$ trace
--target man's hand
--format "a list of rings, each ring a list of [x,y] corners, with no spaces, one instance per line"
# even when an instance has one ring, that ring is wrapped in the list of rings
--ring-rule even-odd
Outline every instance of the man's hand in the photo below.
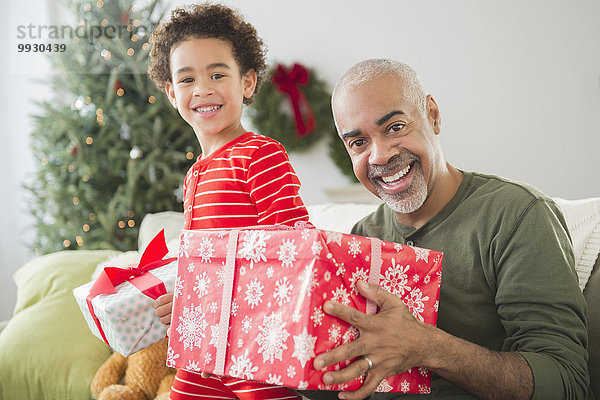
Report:
[[[431,327],[416,320],[397,296],[389,293],[377,285],[371,285],[361,281],[356,284],[360,294],[378,305],[380,311],[374,315],[367,315],[353,308],[329,301],[324,304],[323,308],[326,313],[344,320],[359,330],[360,335],[357,339],[317,356],[314,361],[314,367],[318,370],[330,365],[359,357],[344,369],[324,373],[323,380],[325,384],[336,384],[346,382],[366,373],[366,378],[361,388],[354,392],[341,392],[338,397],[346,399],[362,399],[371,395],[384,378],[401,373],[412,367],[420,366],[423,361],[420,354],[426,354],[426,338]],[[362,358],[366,356],[374,366],[369,370],[369,362]]]
[[[357,282],[358,292],[379,306],[379,312],[374,315],[367,315],[352,308],[330,301],[326,302],[323,307],[326,313],[338,317],[359,329],[360,337],[353,341],[316,356],[313,366],[318,370],[330,365],[359,357],[352,364],[338,371],[325,372],[322,381],[326,384],[337,384],[346,382],[366,373],[366,377],[361,388],[353,392],[339,392],[339,398],[354,400],[362,399],[373,393],[378,385],[384,378],[401,373],[412,367],[421,366],[427,368],[481,399],[530,399],[533,393],[533,376],[527,361],[517,352],[495,352],[453,336],[433,326],[421,323],[414,318],[398,297],[393,295],[376,285],[369,285],[363,282]],[[362,357],[367,357],[374,366],[369,368],[369,363]]]
[[[169,330],[170,326],[171,316],[172,311],[173,299],[173,293],[168,293],[161,296],[156,299],[153,304],[157,315],[162,323],[166,325]]]

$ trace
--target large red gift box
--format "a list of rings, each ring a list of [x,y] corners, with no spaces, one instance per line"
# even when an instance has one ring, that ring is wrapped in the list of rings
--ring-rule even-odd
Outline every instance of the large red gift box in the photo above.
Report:
[[[378,239],[319,230],[307,226],[292,228],[279,226],[234,230],[183,230],[181,240],[167,361],[168,366],[304,389],[337,390],[355,390],[363,383],[360,378],[342,385],[323,385],[322,372],[313,368],[312,361],[315,356],[356,338],[358,330],[339,319],[325,314],[321,309],[325,300],[337,301],[369,314],[376,313],[376,305],[358,294],[355,284],[359,280],[375,283],[400,297],[415,317],[424,323],[436,325],[442,262],[442,252],[382,241]],[[414,368],[406,372],[383,380],[376,391],[387,392],[430,393],[430,371],[423,368]],[[338,369],[348,365],[348,361],[329,368]]]

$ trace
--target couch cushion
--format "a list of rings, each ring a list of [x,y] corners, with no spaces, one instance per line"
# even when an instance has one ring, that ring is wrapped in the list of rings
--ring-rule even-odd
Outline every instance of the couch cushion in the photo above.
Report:
[[[36,258],[23,266],[14,274],[18,289],[15,314],[6,327],[0,334],[0,399],[89,399],[91,395],[89,387],[93,376],[98,368],[111,353],[107,345],[92,335],[72,294],[72,289],[89,281],[96,264],[114,253],[110,251],[64,251]]]

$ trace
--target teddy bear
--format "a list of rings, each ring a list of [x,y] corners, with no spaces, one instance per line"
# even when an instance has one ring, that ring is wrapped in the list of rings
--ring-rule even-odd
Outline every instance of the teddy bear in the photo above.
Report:
[[[166,366],[166,359],[168,340],[164,339],[159,342],[126,357],[125,357],[115,351],[100,367],[93,378],[90,388],[94,398],[98,400],[167,400],[175,375],[176,370]]]

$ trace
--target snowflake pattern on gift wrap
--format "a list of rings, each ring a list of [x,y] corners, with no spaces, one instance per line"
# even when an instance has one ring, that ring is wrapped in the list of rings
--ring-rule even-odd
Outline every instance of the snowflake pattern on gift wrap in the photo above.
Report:
[[[332,293],[331,301],[334,301],[344,305],[349,305],[350,303],[350,295],[343,286],[340,286],[335,289]]]
[[[323,276],[324,280],[327,282],[329,282],[331,278],[331,274],[330,271],[326,271]]]
[[[197,247],[198,255],[202,262],[211,263],[211,260],[214,254],[214,251],[212,239],[208,238],[204,237],[206,238],[202,238],[201,242],[199,244],[198,249]]]
[[[368,272],[368,271],[362,268],[358,268],[355,272],[353,272],[350,278],[350,286],[355,294],[358,294],[358,289],[357,291],[356,285],[357,281],[361,280],[367,282],[369,277]]]
[[[190,231],[184,230],[181,236],[181,241],[179,249],[179,257],[189,257],[190,241],[191,235],[192,237],[192,232]]]
[[[293,336],[294,346],[294,351],[292,357],[297,358],[300,363],[302,367],[305,367],[306,363],[315,356],[314,350],[317,337],[309,335],[305,326],[299,336]]]
[[[424,282],[425,284],[429,284],[429,283],[431,279],[430,275],[426,275],[424,278]]]
[[[326,243],[328,244],[333,242],[341,246],[341,245],[343,234],[338,232],[328,231],[324,231],[326,238]]]
[[[200,369],[200,362],[198,361],[189,360],[187,365],[185,368],[188,370],[195,371],[199,371]]]
[[[210,312],[214,314],[215,313],[217,313],[218,309],[218,303],[216,302],[212,302],[210,305]]]
[[[239,269],[239,272],[240,276],[245,276],[245,275],[247,271],[246,272],[246,268],[245,266],[241,266]]]
[[[293,287],[289,281],[287,277],[282,277],[284,278],[276,281],[276,288],[274,292],[273,296],[277,301],[278,305],[281,306],[285,303],[287,303],[290,301],[290,297]]]
[[[429,296],[423,296],[423,294],[419,288],[415,288],[410,292],[410,296],[403,300],[404,303],[412,314],[416,318],[422,322],[424,322],[424,318],[421,314],[424,310],[425,304],[423,303],[429,300]]]
[[[217,237],[221,239],[227,235],[227,231],[223,230],[219,230],[221,231],[218,231],[217,235],[219,236]]]
[[[419,393],[422,394],[429,394],[431,391],[429,386],[424,384],[419,384],[418,387]]]
[[[295,239],[287,240],[283,239],[281,244],[277,253],[279,257],[278,259],[281,263],[282,267],[292,267],[298,253],[297,248],[295,244]]]
[[[407,380],[403,380],[400,384],[400,389],[403,393],[407,393],[410,389],[410,384]]]
[[[393,388],[386,379],[383,379],[380,383],[375,391],[378,392],[390,392]]]
[[[196,275],[195,280],[195,284],[193,288],[193,291],[197,293],[198,297],[199,298],[200,298],[208,293],[208,289],[210,284],[210,279],[207,275],[205,271],[204,271],[202,275],[203,276]]]
[[[184,281],[183,280],[180,276],[177,276],[177,277],[175,281],[173,292],[174,293],[174,297],[177,297],[181,295],[182,293]]]
[[[231,309],[231,315],[236,316],[237,316],[237,311],[239,308],[239,304],[236,302],[235,298],[232,302]]]
[[[287,376],[290,378],[295,378],[293,377],[297,374],[296,373],[295,367],[294,367],[290,365],[287,369]]]
[[[269,384],[282,386],[283,384],[281,381],[281,376],[279,375],[269,373],[268,377],[266,381]]]
[[[319,286],[319,283],[316,269],[314,269],[314,263],[312,263],[308,265],[307,264],[303,272],[299,274],[298,278],[301,282],[301,293],[304,289],[308,292],[312,292],[315,288]]]
[[[282,319],[282,314],[273,312],[272,314],[263,316],[263,324],[258,327],[260,332],[255,340],[259,346],[258,353],[263,355],[263,362],[269,361],[273,364],[275,359],[282,361],[283,351],[288,348],[285,342],[286,342],[290,334],[285,328],[287,323]]]
[[[416,259],[416,261],[422,260],[426,262],[428,262],[428,258],[430,253],[430,250],[416,247],[412,249],[415,251]]]
[[[175,354],[174,349],[173,349],[170,347],[169,346],[167,352],[166,365],[170,367],[175,367],[175,360],[179,358],[180,356],[179,354]]]
[[[305,241],[310,237],[311,230],[309,229],[303,229],[301,235],[302,240],[306,240]]]
[[[394,250],[395,248],[396,252],[400,252],[401,251],[403,247],[402,245],[398,243],[394,243]]]
[[[252,328],[252,318],[248,317],[250,316],[245,316],[243,320],[242,321],[242,331],[247,335]]]
[[[266,274],[268,278],[272,278],[274,274],[274,270],[273,268],[269,266],[267,269],[267,270]]]
[[[349,247],[348,254],[352,255],[354,259],[357,255],[362,253],[362,251],[360,247],[360,241],[358,241],[354,236],[351,241],[348,243]]]
[[[314,327],[321,326],[325,315],[321,309],[322,308],[318,306],[316,307],[315,307],[312,314],[310,318],[313,322]]]
[[[216,272],[217,276],[217,287],[221,287],[224,286],[225,275],[225,271],[226,267],[225,262],[222,262],[220,267],[219,268]]]
[[[194,271],[195,267],[195,265],[191,262],[190,262],[187,268],[188,273],[192,273]]]
[[[232,365],[229,370],[229,375],[245,379],[253,379],[254,377],[253,373],[258,371],[258,367],[252,365],[252,363],[248,357],[248,349],[246,349],[244,353],[238,357],[231,356]]]
[[[341,336],[341,327],[335,324],[332,324],[328,331],[329,339],[331,342],[336,343],[340,340]]]
[[[292,315],[292,320],[294,323],[298,323],[300,320],[302,316],[299,312],[294,312]]]
[[[208,352],[204,355],[204,360],[205,364],[210,364],[212,360],[212,354]]]
[[[314,241],[311,247],[311,251],[314,256],[319,255],[323,248],[323,247],[320,241],[316,240],[318,241]]]
[[[248,284],[246,286],[247,289],[245,293],[246,295],[245,299],[248,305],[253,309],[260,303],[262,303],[263,290],[264,286],[259,283],[258,278],[256,278]]]
[[[251,230],[245,234],[241,248],[238,251],[239,256],[251,262],[250,263],[250,269],[253,269],[254,263],[261,261],[267,261],[267,260],[264,254],[266,250],[266,242],[271,236],[266,231],[260,230]]]
[[[219,330],[219,325],[213,325],[209,328],[211,328],[211,339],[209,343],[209,345],[213,345],[215,348],[218,346]]]
[[[398,296],[403,296],[405,291],[410,290],[410,286],[407,286],[408,280],[408,276],[407,272],[410,267],[409,265],[405,266],[395,264],[395,259],[392,258],[392,266],[385,271],[385,275],[381,275],[380,286],[389,292]]]
[[[195,347],[200,348],[202,339],[206,336],[204,332],[208,325],[208,324],[205,318],[205,313],[202,312],[201,305],[195,307],[192,302],[189,308],[184,306],[182,315],[179,318],[179,323],[177,326],[176,330],[180,335],[179,341],[184,343],[184,350],[190,349],[191,351]]]
[[[300,381],[298,385],[298,388],[301,390],[306,390],[308,387],[308,382],[306,381]]]
[[[239,338],[241,339],[238,339],[238,343],[237,344],[238,348],[242,348],[244,346],[244,342],[243,339]]]
[[[418,367],[418,371],[421,376],[425,377],[429,376],[429,370],[426,370],[428,369],[422,367]]]
[[[420,276],[419,275],[415,273],[413,276],[413,281],[414,283],[418,283],[420,279]]]
[[[357,328],[353,326],[350,326],[343,335],[342,337],[342,341],[343,343],[347,343],[354,340],[355,339],[359,336],[359,332]]]

